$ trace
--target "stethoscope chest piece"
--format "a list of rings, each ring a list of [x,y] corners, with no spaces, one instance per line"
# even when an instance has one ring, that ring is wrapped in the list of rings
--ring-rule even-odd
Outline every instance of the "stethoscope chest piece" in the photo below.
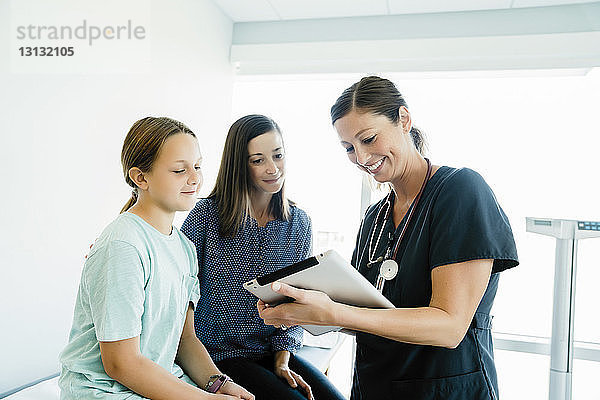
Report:
[[[391,280],[395,278],[398,272],[398,266],[397,262],[391,259],[386,259],[388,260],[383,261],[380,267],[380,276],[381,276],[386,280]]]
[[[398,266],[397,262],[391,259],[388,259],[383,261],[380,267],[379,275],[377,280],[376,287],[382,293],[385,281],[391,280],[395,278],[398,272]]]

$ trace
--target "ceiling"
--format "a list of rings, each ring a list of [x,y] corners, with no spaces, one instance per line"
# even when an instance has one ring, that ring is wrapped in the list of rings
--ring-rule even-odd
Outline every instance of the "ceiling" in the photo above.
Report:
[[[462,11],[540,7],[595,2],[588,0],[212,0],[235,22],[280,21],[304,19],[313,19],[407,14],[440,13]]]

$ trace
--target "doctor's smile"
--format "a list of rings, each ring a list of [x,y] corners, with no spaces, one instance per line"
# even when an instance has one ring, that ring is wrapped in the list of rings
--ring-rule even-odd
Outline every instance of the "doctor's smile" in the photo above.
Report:
[[[381,171],[383,164],[383,163],[386,158],[387,157],[384,157],[374,163],[365,165],[358,164],[361,166],[365,169],[371,174],[374,175]]]

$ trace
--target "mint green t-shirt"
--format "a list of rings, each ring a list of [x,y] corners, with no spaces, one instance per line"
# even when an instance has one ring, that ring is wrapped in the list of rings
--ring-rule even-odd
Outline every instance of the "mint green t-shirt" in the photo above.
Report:
[[[108,342],[140,337],[140,350],[142,354],[176,376],[190,382],[179,366],[175,364],[175,358],[189,303],[195,307],[200,296],[197,274],[198,267],[194,245],[174,226],[170,235],[164,235],[135,214],[125,212],[108,225],[92,247],[84,266],[75,306],[73,322],[68,344],[60,356],[62,370],[59,385],[61,389],[61,399],[97,398],[126,399],[140,398],[129,389],[108,376],[104,370],[101,360],[99,341]]]

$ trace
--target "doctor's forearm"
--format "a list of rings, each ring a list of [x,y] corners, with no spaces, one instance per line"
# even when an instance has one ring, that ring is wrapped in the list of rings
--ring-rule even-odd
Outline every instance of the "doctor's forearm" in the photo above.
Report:
[[[430,345],[451,348],[456,347],[462,340],[468,327],[462,320],[441,309],[433,307],[394,309],[371,309],[348,306],[338,303],[335,314],[336,325],[354,330],[372,334],[401,342],[424,345]]]

